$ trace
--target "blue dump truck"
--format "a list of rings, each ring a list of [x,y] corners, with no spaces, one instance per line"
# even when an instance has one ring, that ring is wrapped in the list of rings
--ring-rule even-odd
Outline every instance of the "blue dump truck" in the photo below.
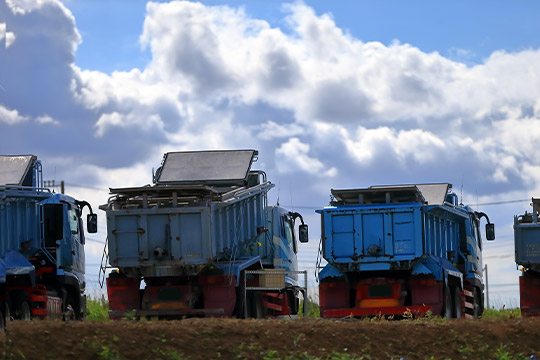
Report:
[[[317,211],[321,216],[322,227],[320,252],[327,263],[319,273],[319,294],[321,317],[372,316],[413,316],[428,313],[450,317],[472,317],[481,315],[483,310],[482,243],[480,228],[480,218],[485,217],[487,221],[486,230],[486,240],[494,240],[494,226],[485,214],[459,204],[457,195],[451,192],[451,185],[446,183],[433,184],[378,186],[360,189],[331,190],[333,199],[329,207]]]
[[[515,261],[522,271],[519,281],[520,291],[520,307],[523,316],[540,316],[540,224],[539,220],[540,204],[540,199],[533,198],[532,201],[533,212],[514,217]]]
[[[267,206],[267,193],[274,185],[267,180],[265,172],[251,170],[252,163],[257,160],[258,152],[254,150],[231,150],[227,151],[202,151],[170,152],[165,154],[161,165],[154,174],[153,185],[110,189],[112,195],[107,204],[101,206],[107,217],[107,242],[104,257],[113,268],[106,280],[111,318],[119,318],[129,313],[137,317],[178,318],[187,316],[250,317],[293,315],[298,313],[300,291],[305,296],[306,286],[305,271],[303,283],[297,268],[297,239],[294,226],[295,219],[300,218],[299,241],[307,241],[307,227],[298,213],[290,212],[278,206]]]
[[[62,194],[56,194],[43,187],[42,170],[41,162],[33,155],[0,155],[0,311],[3,325],[8,316],[19,319],[68,316],[74,318],[83,318],[85,311],[85,272],[84,249],[85,238],[81,219],[83,208],[88,206],[90,212],[87,216],[88,233],[97,232],[97,217],[87,202],[77,200]]]

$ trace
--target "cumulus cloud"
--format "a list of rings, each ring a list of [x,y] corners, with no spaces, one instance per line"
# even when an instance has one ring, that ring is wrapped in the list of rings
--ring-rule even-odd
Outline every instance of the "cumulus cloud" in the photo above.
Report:
[[[278,167],[278,171],[286,173],[304,171],[312,175],[329,176],[336,176],[337,172],[336,168],[332,167],[328,168],[326,165],[316,158],[310,157],[309,152],[310,148],[309,144],[302,143],[298,138],[293,137],[279,147],[276,151],[277,161],[282,165]]]
[[[68,143],[51,149],[51,142],[24,137],[18,148],[29,147],[52,154],[69,149],[102,169],[135,165],[156,157],[159,149],[258,148],[268,172],[284,175],[298,172],[299,182],[316,174],[326,186],[334,182],[353,184],[359,180],[378,182],[435,178],[450,181],[468,174],[482,184],[481,192],[495,196],[499,190],[530,189],[532,179],[522,172],[540,165],[532,154],[540,136],[540,90],[537,85],[540,75],[540,51],[532,49],[517,53],[495,52],[482,64],[471,66],[396,41],[388,46],[355,38],[338,26],[330,14],[317,15],[309,6],[299,3],[284,6],[285,31],[259,19],[252,18],[242,9],[188,2],[148,3],[140,42],[152,52],[152,59],[144,68],[110,74],[78,68],[73,54],[81,40],[72,13],[58,0],[14,1],[4,3],[7,26],[2,30],[6,39],[7,29],[14,39],[1,60],[3,68],[12,69],[1,85],[6,89],[0,100],[0,119],[11,138],[24,133],[29,119],[35,119],[52,138],[68,138]],[[14,140],[6,145],[17,147]]]
[[[19,114],[17,110],[10,110],[5,107],[0,105],[0,122],[2,122],[8,124],[14,124],[26,121],[28,118]]]
[[[35,119],[36,121],[37,122],[41,124],[46,124],[59,125],[60,123],[51,117],[47,115],[43,115],[41,116],[40,116]]]

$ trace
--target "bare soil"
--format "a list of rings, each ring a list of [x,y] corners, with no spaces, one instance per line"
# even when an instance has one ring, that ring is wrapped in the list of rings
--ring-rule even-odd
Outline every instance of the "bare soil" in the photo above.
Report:
[[[344,320],[314,319],[282,320],[192,319],[176,321],[136,321],[130,320],[95,322],[72,322],[50,321],[10,322],[6,333],[0,336],[5,347],[0,353],[1,359],[154,359],[391,359],[529,359],[531,355],[540,356],[540,318],[531,318],[464,320],[446,320],[435,319],[393,321],[348,319]]]

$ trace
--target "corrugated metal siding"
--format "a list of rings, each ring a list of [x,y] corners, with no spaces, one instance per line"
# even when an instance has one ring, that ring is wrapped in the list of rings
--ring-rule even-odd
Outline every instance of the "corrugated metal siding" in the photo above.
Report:
[[[357,208],[337,209],[323,209],[324,234],[323,249],[325,258],[330,262],[343,263],[358,262],[397,261],[413,259],[422,255],[422,232],[420,208],[411,206],[407,207],[402,206],[397,208],[388,208],[366,209]]]
[[[263,192],[237,201],[222,203],[212,203],[207,206],[198,206],[171,208],[120,210],[107,210],[109,245],[109,258],[112,266],[139,266],[143,261],[145,266],[151,266],[155,265],[204,264],[225,251],[236,250],[236,256],[245,255],[241,246],[257,236],[257,228],[265,225],[263,203]],[[155,248],[160,248],[166,251],[166,256],[159,258],[154,255]]]
[[[537,268],[540,263],[540,224],[530,223],[521,224],[515,223],[514,226],[515,248],[515,261],[518,265],[522,265],[526,267],[533,265]]]
[[[30,247],[36,249],[40,248],[39,208],[37,207],[38,200],[30,198],[7,198],[0,201],[0,256],[4,256],[8,250],[16,250],[20,249],[20,244],[26,241],[30,241]]]
[[[425,240],[425,253],[442,258],[447,258],[448,251],[458,252],[459,248],[459,223],[454,219],[446,217],[438,216],[428,213],[424,213],[424,231],[426,235]]]
[[[425,254],[447,259],[450,251],[457,255],[460,241],[459,224],[465,220],[465,214],[463,217],[448,213],[439,207],[433,212],[425,212],[426,209],[418,205],[405,206],[354,207],[327,209],[322,211],[324,227],[323,232],[323,251],[325,259],[331,263],[365,263],[384,262],[388,263],[406,260],[414,260]]]

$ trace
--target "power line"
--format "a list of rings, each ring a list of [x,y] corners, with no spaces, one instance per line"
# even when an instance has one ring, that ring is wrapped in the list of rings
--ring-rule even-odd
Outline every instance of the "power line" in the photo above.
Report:
[[[100,188],[86,185],[75,184],[71,183],[65,183],[66,186],[68,186],[82,188],[94,190],[103,191],[109,191],[109,189]]]
[[[514,200],[504,201],[485,203],[481,203],[469,205],[472,206],[484,206],[495,205],[499,205],[513,203],[523,202],[527,202],[532,201],[529,199],[524,199],[520,200]]]
[[[99,243],[102,244],[105,244],[105,241],[98,240],[87,237],[84,238],[88,241]]]
[[[483,259],[490,259],[503,258],[507,258],[514,257],[514,254],[508,254],[506,255],[499,255],[483,256]]]
[[[500,287],[515,286],[519,286],[519,284],[517,283],[503,283],[499,284],[490,284],[490,287]]]

